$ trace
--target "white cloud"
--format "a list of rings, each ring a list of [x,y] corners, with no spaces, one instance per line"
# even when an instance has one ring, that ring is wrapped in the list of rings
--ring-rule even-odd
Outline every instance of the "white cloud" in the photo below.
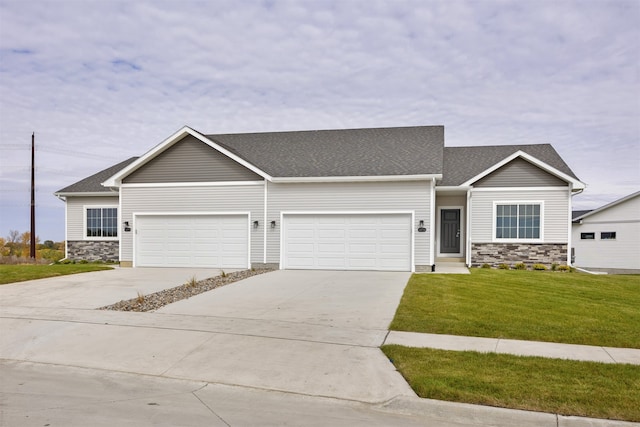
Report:
[[[0,234],[28,227],[28,191],[28,148],[31,132],[36,131],[38,150],[39,203],[48,222],[39,234],[44,238],[63,239],[63,205],[50,193],[125,158],[142,154],[185,124],[209,133],[432,124],[445,124],[447,145],[526,143],[551,142],[579,176],[592,185],[576,202],[577,207],[595,207],[637,190],[640,185],[640,69],[640,5],[635,1],[584,2],[580,1],[427,1],[257,1],[167,2],[0,0],[0,196],[2,201]]]

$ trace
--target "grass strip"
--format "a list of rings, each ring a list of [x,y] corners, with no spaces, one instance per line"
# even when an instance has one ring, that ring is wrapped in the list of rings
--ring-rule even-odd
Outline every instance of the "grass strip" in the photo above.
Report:
[[[561,414],[566,415],[633,421],[640,421],[640,366],[625,364],[610,364],[519,356],[491,353],[463,352],[404,347],[396,345],[386,345],[381,348],[418,395],[424,398]]]
[[[103,270],[108,270],[113,268],[105,265],[87,264],[57,264],[55,265],[0,265],[0,285],[5,284],[38,279],[66,275]]]
[[[391,326],[392,330],[499,338],[504,338],[640,349],[640,276],[611,275],[599,276],[583,274],[528,271],[512,271],[473,269],[471,275],[426,275],[414,274],[409,281]]]

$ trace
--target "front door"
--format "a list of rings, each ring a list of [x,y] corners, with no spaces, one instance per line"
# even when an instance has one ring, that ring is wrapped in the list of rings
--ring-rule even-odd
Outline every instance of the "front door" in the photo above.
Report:
[[[442,209],[440,221],[441,226],[440,233],[440,254],[460,254],[460,209]]]

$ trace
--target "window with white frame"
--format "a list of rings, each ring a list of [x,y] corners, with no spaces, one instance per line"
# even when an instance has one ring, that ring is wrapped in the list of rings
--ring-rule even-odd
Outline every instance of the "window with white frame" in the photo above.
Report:
[[[91,238],[95,237],[106,238],[115,238],[118,234],[118,219],[117,208],[113,207],[92,207],[86,209],[86,237]]]
[[[540,203],[496,203],[495,210],[495,237],[498,241],[500,239],[525,240],[540,240],[542,235],[541,216],[542,209]]]

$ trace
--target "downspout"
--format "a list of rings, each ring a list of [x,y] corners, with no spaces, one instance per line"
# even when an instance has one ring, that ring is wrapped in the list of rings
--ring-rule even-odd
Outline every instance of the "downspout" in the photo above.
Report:
[[[430,227],[429,231],[430,235],[430,259],[431,271],[434,272],[435,270],[435,214],[435,188],[436,180],[434,176],[431,181],[430,207]]]
[[[57,198],[65,203],[65,250],[64,255],[65,255],[63,259],[67,259],[68,257],[68,217],[67,208],[68,210],[67,200],[65,196],[61,196],[58,194],[54,193],[54,194]]]
[[[264,235],[263,240],[263,263],[266,267],[267,259],[267,220],[268,198],[268,180],[264,179],[264,199],[263,222],[263,231]]]
[[[466,223],[466,240],[465,244],[466,248],[466,255],[465,253],[467,267],[471,267],[471,206],[472,200],[471,189],[468,189],[467,192]]]

